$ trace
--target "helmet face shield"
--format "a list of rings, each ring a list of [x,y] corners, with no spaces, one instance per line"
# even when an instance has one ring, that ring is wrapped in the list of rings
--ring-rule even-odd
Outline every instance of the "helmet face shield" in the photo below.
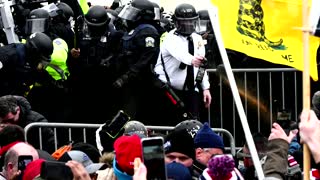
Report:
[[[136,17],[137,19],[139,13],[141,10],[130,5],[126,5],[121,11],[119,14],[119,17],[126,20],[132,21],[136,20]]]
[[[156,7],[155,6],[154,11],[155,16],[154,20],[160,20],[161,19],[161,15],[160,8]]]
[[[193,33],[194,32],[195,32],[198,21],[198,18],[189,18],[191,19],[187,18],[189,19],[177,19],[175,25],[177,29],[178,32],[185,35],[189,35]]]
[[[208,23],[210,23],[210,21],[208,20],[199,20],[196,26],[196,32],[200,34],[203,34],[208,31]]]
[[[26,34],[31,34],[37,32],[45,32],[48,28],[49,26],[48,19],[44,18],[38,18],[36,19],[27,19],[26,22]]]

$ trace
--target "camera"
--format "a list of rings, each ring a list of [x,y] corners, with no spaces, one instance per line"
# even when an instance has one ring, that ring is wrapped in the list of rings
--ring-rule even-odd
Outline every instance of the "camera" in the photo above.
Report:
[[[198,72],[196,76],[196,81],[197,83],[201,83],[203,79],[205,73],[208,66],[208,62],[207,58],[204,57],[204,58],[201,65],[200,64]]]
[[[73,174],[70,167],[64,164],[66,163],[63,162],[49,161],[45,161],[44,163],[43,161],[41,168],[40,177],[44,179],[57,180],[72,180],[73,178]]]
[[[291,112],[287,110],[281,110],[277,112],[277,116],[276,123],[278,123],[283,129],[286,133],[288,136],[290,132],[293,128],[294,130],[294,124],[295,124],[291,119]]]

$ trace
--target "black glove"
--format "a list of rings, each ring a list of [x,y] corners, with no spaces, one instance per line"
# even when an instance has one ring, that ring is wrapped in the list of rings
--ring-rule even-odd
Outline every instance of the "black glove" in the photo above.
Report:
[[[123,75],[114,82],[113,85],[114,88],[122,88],[128,81],[128,76],[129,75],[125,74]]]
[[[124,85],[124,81],[120,78],[118,78],[113,84],[112,86],[115,88],[119,89],[120,88]]]

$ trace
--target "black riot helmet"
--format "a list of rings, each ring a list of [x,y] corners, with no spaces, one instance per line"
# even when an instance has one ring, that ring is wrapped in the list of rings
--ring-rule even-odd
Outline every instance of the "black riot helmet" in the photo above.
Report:
[[[182,129],[185,129],[192,137],[193,138],[194,138],[196,134],[201,127],[203,127],[203,125],[200,121],[196,120],[186,120],[181,122],[175,126],[174,131],[178,131]]]
[[[103,6],[95,5],[96,6],[91,6],[87,13],[85,14],[84,19],[89,29],[90,35],[97,36],[101,36],[105,34],[108,27],[108,25],[110,21],[110,19],[105,8]]]
[[[68,4],[61,2],[57,3],[56,6],[63,12],[60,15],[63,19],[66,23],[67,22],[71,21],[74,15],[74,13],[72,9]]]
[[[198,12],[199,16],[199,20],[196,27],[196,31],[197,33],[202,35],[203,34],[207,32],[208,32],[212,31],[212,27],[209,15],[208,10],[201,10],[199,11]]]
[[[36,32],[45,32],[49,29],[50,21],[50,17],[49,12],[43,9],[39,8],[31,11],[26,21],[26,34],[29,35]]]
[[[119,17],[125,20],[134,22],[139,21],[153,21],[155,17],[155,14],[154,7],[153,3],[147,0],[133,0],[132,2],[124,7],[119,14]]]
[[[31,63],[31,65],[35,65],[36,66],[39,62],[48,63],[51,61],[51,55],[53,52],[53,44],[51,39],[50,38],[50,37],[43,33],[39,32],[38,32],[30,35],[28,39],[26,41],[26,47],[28,59],[30,59]]]
[[[193,6],[189,4],[181,4],[176,7],[173,17],[174,22],[177,29],[177,32],[181,34],[182,35],[188,36],[194,32],[195,32],[196,25],[198,20],[199,16],[194,7],[195,6]]]

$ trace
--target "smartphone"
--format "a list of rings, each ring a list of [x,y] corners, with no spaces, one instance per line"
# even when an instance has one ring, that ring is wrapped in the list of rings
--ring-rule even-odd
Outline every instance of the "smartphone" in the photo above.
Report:
[[[20,171],[23,172],[28,164],[33,161],[33,157],[30,155],[22,155],[18,156],[18,170],[22,170]]]
[[[165,160],[163,144],[164,141],[162,137],[151,137],[149,138],[143,138],[141,139],[143,155],[143,161],[145,165],[147,168],[147,179],[150,180],[166,180],[166,171]]]
[[[19,176],[18,177],[19,180],[22,179],[23,174],[25,169],[26,169],[26,167],[29,163],[33,161],[33,157],[30,155],[21,155],[19,156],[18,157],[18,170],[22,171],[21,172]]]
[[[112,120],[107,126],[106,132],[107,132],[110,137],[114,138],[119,134],[121,130],[124,126],[130,119],[130,118],[123,110],[119,110],[115,117]]]
[[[281,126],[286,133],[288,135],[289,135],[291,128],[292,121],[291,120],[291,112],[287,110],[279,110],[281,111],[277,112],[277,118],[276,122]]]
[[[44,161],[42,165],[41,170],[40,177],[44,179],[57,180],[73,180],[73,174],[69,166],[65,165],[65,162],[49,161]]]

